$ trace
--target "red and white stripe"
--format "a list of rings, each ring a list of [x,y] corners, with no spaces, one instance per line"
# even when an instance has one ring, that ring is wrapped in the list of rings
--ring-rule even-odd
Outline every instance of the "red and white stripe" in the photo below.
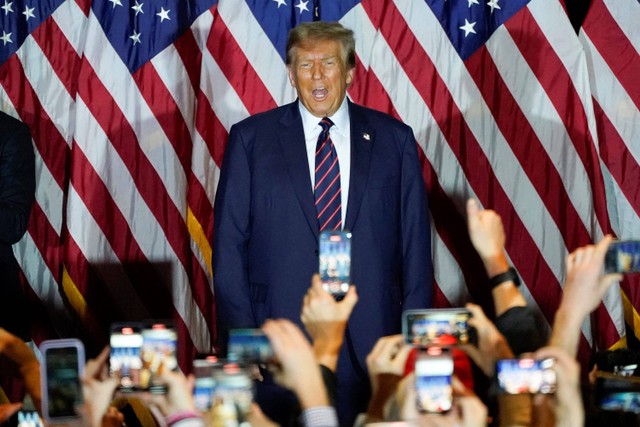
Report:
[[[640,72],[640,29],[637,24],[640,19],[640,4],[635,0],[593,0],[580,32],[580,39],[587,55],[590,84],[597,124],[598,141],[607,190],[612,226],[616,234],[623,239],[638,238],[640,234],[640,194],[636,185],[640,177],[640,86],[638,79]],[[621,286],[636,308],[640,302],[639,279],[629,275]],[[634,323],[638,323],[638,316],[636,312]],[[636,335],[640,334],[636,324]]]

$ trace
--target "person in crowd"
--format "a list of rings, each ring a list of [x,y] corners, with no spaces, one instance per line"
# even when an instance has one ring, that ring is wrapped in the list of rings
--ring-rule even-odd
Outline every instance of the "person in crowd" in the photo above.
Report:
[[[300,329],[290,321],[286,319],[266,320],[262,329],[269,339],[279,364],[279,368],[276,372],[275,378],[278,383],[294,392],[300,404],[302,425],[306,427],[321,426],[325,427],[338,426],[338,421],[335,408],[331,406],[322,373],[313,349]]]
[[[566,260],[566,278],[561,301],[554,318],[553,327],[549,345],[561,348],[573,357],[577,355],[582,323],[599,305],[608,289],[622,279],[622,274],[603,274],[604,261],[607,250],[613,238],[607,234],[599,243],[578,248],[569,255]]]
[[[298,323],[306,283],[318,267],[318,235],[323,230],[346,230],[352,233],[351,276],[360,289],[360,301],[349,321],[337,371],[340,379],[338,405],[343,424],[350,424],[356,414],[366,408],[369,387],[365,363],[365,356],[379,337],[399,332],[402,309],[427,307],[431,305],[432,283],[428,205],[413,132],[408,126],[385,114],[354,104],[345,95],[355,73],[355,45],[353,32],[338,23],[307,22],[290,31],[286,54],[289,80],[299,96],[295,102],[248,118],[232,127],[225,153],[214,208],[213,270],[219,335],[224,341],[228,328],[257,327],[268,318],[286,318]]]
[[[552,425],[556,427],[583,427],[585,422],[585,414],[580,387],[580,367],[575,358],[562,348],[558,347],[544,347],[534,353],[534,358],[540,360],[550,358],[554,360],[554,369],[556,377],[556,392],[552,395],[545,395],[539,394],[534,397],[533,425]]]
[[[302,322],[313,343],[314,353],[319,364],[334,372],[336,371],[341,347],[344,341],[344,333],[350,316],[358,301],[358,297],[355,285],[351,286],[343,300],[337,301],[323,289],[319,274],[314,274],[312,278],[312,284],[304,298],[301,316]]]
[[[495,308],[496,322],[497,328],[506,338],[511,348],[516,355],[526,352],[532,352],[544,345],[546,339],[545,335],[539,326],[540,322],[536,312],[527,306],[527,302],[519,289],[520,279],[515,269],[510,266],[505,250],[506,236],[501,218],[495,211],[488,209],[481,209],[475,199],[469,198],[466,206],[467,212],[468,230],[471,242],[481,258],[487,274]]]
[[[29,340],[31,324],[26,296],[19,279],[20,268],[13,254],[12,245],[18,242],[26,232],[30,213],[35,197],[35,158],[29,128],[22,122],[0,111],[0,278],[0,326],[24,340]]]

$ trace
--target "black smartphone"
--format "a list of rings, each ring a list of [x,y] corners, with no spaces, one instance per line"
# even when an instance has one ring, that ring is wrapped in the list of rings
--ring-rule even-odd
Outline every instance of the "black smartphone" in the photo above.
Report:
[[[640,271],[640,240],[618,240],[610,243],[605,258],[605,273],[628,273]]]
[[[319,274],[322,282],[323,288],[337,299],[342,299],[347,292],[351,283],[351,244],[352,232],[344,231],[324,231],[320,233],[319,240]]]
[[[261,329],[231,329],[229,332],[227,360],[250,364],[266,364],[274,361],[274,354],[270,343],[267,337]]]
[[[455,308],[456,309],[425,309],[407,310],[403,312],[402,323],[403,335],[407,344],[418,347],[428,347],[432,346],[441,347],[446,347],[454,345],[473,343],[475,340],[475,331],[469,327],[468,321],[472,314],[467,310]]]
[[[76,339],[44,340],[40,347],[43,360],[41,367],[42,411],[44,419],[50,424],[65,423],[79,418],[75,408],[83,402],[81,380],[85,364],[85,355],[83,343]]]
[[[507,394],[553,394],[556,390],[556,374],[554,368],[555,361],[549,358],[540,360],[529,358],[523,358],[519,359],[503,359],[498,361],[496,365],[496,373],[499,387],[501,391]]]
[[[444,348],[432,347],[427,352],[421,353],[416,357],[414,375],[415,375],[416,405],[419,412],[426,413],[440,413],[450,411],[453,402],[452,379],[454,365],[452,356],[449,350]]]
[[[595,404],[603,410],[629,412],[640,414],[640,377],[627,376],[623,376],[607,373],[599,373],[596,380],[594,395]]]

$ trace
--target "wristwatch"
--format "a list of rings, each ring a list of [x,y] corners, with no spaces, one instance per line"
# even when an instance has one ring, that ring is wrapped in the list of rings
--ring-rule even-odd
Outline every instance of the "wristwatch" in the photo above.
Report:
[[[492,289],[501,284],[507,281],[512,281],[516,287],[519,287],[521,283],[520,279],[516,271],[512,266],[505,272],[497,275],[490,278],[488,282],[490,288]]]

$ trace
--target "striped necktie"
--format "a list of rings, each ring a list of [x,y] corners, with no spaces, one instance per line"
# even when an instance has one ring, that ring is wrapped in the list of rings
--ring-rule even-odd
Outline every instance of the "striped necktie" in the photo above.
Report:
[[[319,123],[322,129],[317,142],[315,157],[315,183],[314,192],[317,215],[320,231],[327,230],[338,230],[342,228],[340,172],[337,154],[333,143],[330,137],[329,129],[334,124],[330,119],[325,117]]]

